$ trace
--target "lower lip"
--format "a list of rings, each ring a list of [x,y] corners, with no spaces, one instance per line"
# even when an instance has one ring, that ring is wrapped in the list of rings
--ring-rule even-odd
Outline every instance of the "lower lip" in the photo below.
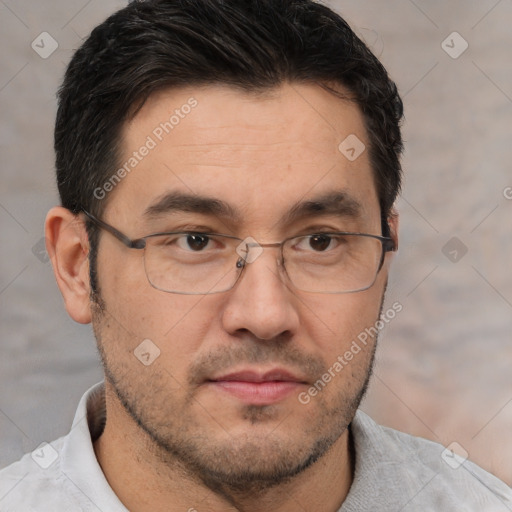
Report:
[[[221,390],[230,394],[245,402],[255,405],[268,405],[282,400],[295,391],[302,385],[298,382],[284,381],[272,381],[258,382],[236,381],[214,381],[210,383]]]

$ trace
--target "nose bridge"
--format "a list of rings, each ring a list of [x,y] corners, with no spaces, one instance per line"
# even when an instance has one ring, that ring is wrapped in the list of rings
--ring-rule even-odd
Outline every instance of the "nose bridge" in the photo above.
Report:
[[[247,263],[254,263],[263,253],[265,248],[275,248],[280,249],[277,262],[280,262],[282,249],[282,242],[268,243],[261,244],[251,237],[247,237],[240,243],[236,249],[237,254]]]
[[[261,244],[256,242],[257,243],[253,245],[255,253],[256,252],[258,252],[258,247],[262,247],[261,255],[265,252],[269,252],[274,253],[274,255],[277,259],[278,265],[281,261],[282,244],[280,242],[270,243]],[[277,251],[265,251],[268,249],[274,249]],[[254,259],[253,262],[255,261]]]
[[[262,279],[267,280],[270,278],[265,276],[265,271],[272,273],[274,277],[271,279],[276,279],[282,281],[283,273],[281,251],[281,243],[275,243],[261,244],[252,242],[247,244],[247,249],[246,257],[242,257],[244,264],[243,274],[256,275],[258,282]],[[279,285],[284,286],[283,281]],[[246,280],[252,278],[247,276]],[[275,264],[271,264],[274,260]],[[243,279],[243,275],[240,277]]]

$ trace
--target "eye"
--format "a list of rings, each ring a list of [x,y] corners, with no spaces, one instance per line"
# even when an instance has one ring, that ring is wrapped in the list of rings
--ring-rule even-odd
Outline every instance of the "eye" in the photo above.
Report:
[[[319,234],[317,235],[313,235],[309,236],[309,246],[314,250],[319,252],[324,251],[330,248],[331,244],[333,244],[334,240],[332,236],[327,235],[323,234]]]
[[[181,249],[194,251],[195,252],[199,252],[206,248],[209,244],[211,240],[209,236],[202,234],[193,233],[189,233],[181,236],[177,238],[176,243]]]
[[[297,244],[295,245],[295,249],[303,251],[316,252],[326,252],[336,248],[339,244],[338,237],[325,233],[319,233],[315,234],[309,235],[300,238],[297,240]]]

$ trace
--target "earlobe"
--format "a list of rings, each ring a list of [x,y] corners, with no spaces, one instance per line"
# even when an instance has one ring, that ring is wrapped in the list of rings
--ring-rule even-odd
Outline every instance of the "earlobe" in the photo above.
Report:
[[[64,207],[54,207],[49,212],[46,218],[45,227],[46,247],[51,260],[57,283],[64,299],[66,310],[73,320],[79,323],[87,323],[91,322],[90,297],[89,263],[88,259],[89,249],[88,238],[84,222],[76,215]]]

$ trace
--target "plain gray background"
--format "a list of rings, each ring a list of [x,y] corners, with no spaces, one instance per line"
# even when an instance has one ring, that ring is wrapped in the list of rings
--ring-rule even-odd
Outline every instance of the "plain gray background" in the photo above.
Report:
[[[387,303],[401,302],[403,309],[381,334],[376,371],[363,409],[384,424],[449,445],[512,484],[512,343],[512,170],[512,1],[333,0],[327,3],[337,9],[382,60],[401,91],[406,108],[404,169],[406,177],[403,196],[397,205],[401,214],[401,243],[392,274]],[[108,0],[60,0],[48,1],[0,0],[0,147],[1,169],[0,212],[0,300],[1,322],[0,353],[0,467],[14,461],[25,452],[67,433],[79,398],[88,387],[102,378],[91,327],[74,324],[67,316],[41,243],[45,213],[58,201],[54,179],[52,140],[56,105],[55,94],[73,50],[95,25],[127,2]],[[51,40],[40,33],[47,32],[59,44],[55,52],[43,59],[31,46],[32,41],[46,40],[41,52],[50,50]]]

